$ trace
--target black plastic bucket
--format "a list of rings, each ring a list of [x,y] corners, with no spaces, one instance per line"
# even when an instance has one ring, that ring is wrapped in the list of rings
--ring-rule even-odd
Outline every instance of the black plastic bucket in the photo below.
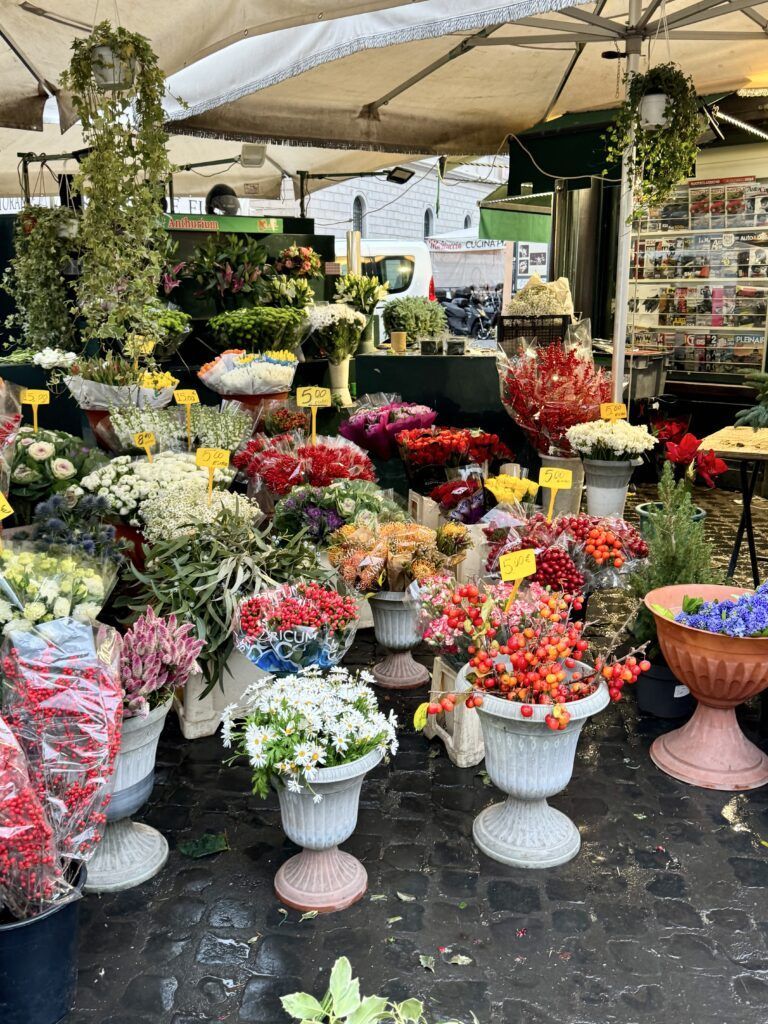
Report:
[[[686,687],[679,681],[665,664],[654,663],[647,672],[641,673],[636,682],[635,689],[638,706],[642,711],[660,718],[679,718],[691,714],[695,707],[695,700]]]
[[[5,1024],[56,1024],[68,1015],[75,1001],[77,977],[80,898],[76,899],[28,920],[0,925],[0,1023]],[[75,883],[81,891],[86,878],[86,869],[82,866]]]

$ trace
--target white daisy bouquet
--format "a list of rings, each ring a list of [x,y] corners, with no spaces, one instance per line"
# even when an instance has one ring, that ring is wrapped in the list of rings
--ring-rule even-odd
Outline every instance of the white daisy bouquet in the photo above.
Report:
[[[266,677],[251,685],[245,693],[242,706],[230,705],[222,714],[222,739],[224,746],[235,750],[234,758],[245,755],[252,768],[254,793],[266,798],[272,785],[284,785],[292,792],[301,792],[320,779],[321,769],[354,762],[376,749],[384,756],[397,751],[396,718],[392,711],[387,717],[379,710],[376,696],[368,684],[374,681],[370,673],[363,671],[353,675],[347,669],[336,667],[328,670],[312,667],[282,678]],[[322,798],[314,794],[315,803]]]
[[[649,431],[646,425],[631,425],[625,420],[608,421],[600,419],[574,425],[567,430],[566,437],[573,450],[586,459],[608,461],[633,461],[655,446],[657,440]]]
[[[228,491],[214,490],[209,503],[206,481],[194,479],[180,484],[171,491],[161,490],[142,501],[140,509],[143,536],[151,545],[163,540],[170,540],[185,536],[193,536],[220,530],[221,510],[226,510],[233,518],[254,529],[264,521],[264,514],[256,502],[241,494]]]

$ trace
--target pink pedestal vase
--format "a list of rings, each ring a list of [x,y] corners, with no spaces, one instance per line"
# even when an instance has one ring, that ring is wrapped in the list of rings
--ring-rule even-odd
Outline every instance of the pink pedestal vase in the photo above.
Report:
[[[658,738],[651,747],[651,759],[666,773],[684,782],[705,788],[728,791],[754,789],[768,783],[768,758],[744,736],[736,719],[735,708],[768,687],[768,638],[736,638],[695,629],[669,619],[653,610],[656,605],[678,614],[685,596],[717,600],[744,593],[743,589],[720,586],[691,584],[660,588],[649,593],[644,600],[655,618],[659,641],[665,660],[676,677],[688,687],[699,704],[690,721],[680,728]]]
[[[275,879],[275,893],[283,904],[304,912],[314,911],[325,913],[342,910],[359,900],[367,890],[367,871],[356,858],[338,848],[353,832],[356,825],[360,792],[365,774],[378,764],[382,755],[377,749],[351,763],[319,770],[310,790],[305,786],[300,793],[293,793],[283,786],[278,789],[283,828],[288,837],[304,849],[280,867]],[[314,795],[319,795],[323,798],[315,804]]]

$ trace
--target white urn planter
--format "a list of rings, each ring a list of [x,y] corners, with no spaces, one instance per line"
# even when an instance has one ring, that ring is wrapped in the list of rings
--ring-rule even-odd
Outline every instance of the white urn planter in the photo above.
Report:
[[[542,468],[554,468],[570,470],[572,474],[572,488],[558,490],[555,497],[553,516],[564,514],[575,515],[579,513],[585,476],[584,467],[580,458],[540,455]],[[550,488],[541,488],[539,499],[545,512],[549,507],[551,492]]]
[[[668,96],[662,92],[648,92],[640,99],[639,110],[641,126],[646,129],[653,129],[665,126],[667,122],[666,109],[668,102]]]
[[[566,705],[571,718],[564,730],[553,731],[544,723],[551,706],[532,705],[532,717],[524,718],[521,712],[522,704],[485,694],[483,705],[477,708],[485,745],[485,765],[492,782],[507,795],[506,801],[486,808],[473,822],[473,837],[480,850],[496,861],[520,868],[548,868],[568,862],[579,852],[581,841],[578,829],[566,815],[548,805],[547,799],[563,790],[571,779],[579,735],[586,719],[602,710],[609,702],[608,688],[602,681],[594,694]],[[457,688],[466,689],[466,666],[457,680]]]
[[[364,776],[381,761],[381,751],[375,750],[349,764],[320,769],[310,789],[305,785],[300,793],[291,792],[280,783],[277,788],[283,828],[287,836],[304,849],[280,867],[275,878],[275,894],[287,906],[301,911],[327,913],[344,909],[360,899],[367,890],[367,872],[358,859],[338,848],[353,832],[356,827],[360,793]],[[316,803],[314,796],[319,794],[322,799]]]
[[[426,668],[415,661],[410,652],[420,642],[421,634],[418,623],[419,605],[407,597],[405,593],[384,591],[373,595],[369,599],[373,616],[376,641],[391,653],[373,668],[373,675],[380,686],[392,689],[410,689],[420,686],[430,678]]]
[[[329,369],[332,397],[339,402],[342,406],[347,407],[353,404],[349,387],[350,357],[346,357],[343,361],[337,364],[329,363]]]
[[[619,461],[584,459],[584,469],[586,478],[587,510],[590,515],[602,517],[611,516],[623,517],[628,488],[634,468],[642,460],[628,461]]]
[[[131,816],[143,806],[153,790],[157,746],[171,704],[170,700],[151,711],[146,718],[128,718],[122,724],[121,743],[110,785],[110,800],[106,813],[107,822],[102,839],[88,865],[85,892],[115,892],[132,888],[155,876],[164,866],[168,858],[168,843],[159,831],[145,824],[132,822]]]

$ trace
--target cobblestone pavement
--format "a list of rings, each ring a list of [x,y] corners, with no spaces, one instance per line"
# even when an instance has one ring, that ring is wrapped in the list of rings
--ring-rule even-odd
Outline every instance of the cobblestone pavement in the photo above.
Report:
[[[572,782],[552,803],[578,822],[584,842],[578,858],[563,867],[540,872],[509,869],[480,855],[471,841],[472,818],[498,796],[480,767],[461,770],[452,766],[439,743],[430,743],[407,726],[421,693],[394,699],[405,725],[400,751],[391,764],[372,772],[364,783],[358,828],[345,847],[363,860],[370,876],[370,895],[344,913],[302,921],[295,911],[282,914],[271,887],[276,869],[296,850],[282,835],[275,799],[263,802],[251,796],[247,769],[222,767],[218,738],[185,742],[170,720],[160,745],[157,784],[143,819],[163,830],[173,848],[167,868],[153,881],[129,892],[83,900],[78,1003],[67,1024],[198,1024],[204,1022],[275,1024],[285,1020],[277,997],[301,987],[320,995],[335,957],[348,954],[366,992],[425,998],[432,1022],[449,1017],[490,1024],[766,1024],[768,1014],[768,788],[738,795],[693,789],[660,773],[648,759],[649,744],[673,724],[641,717],[631,696],[588,723],[582,735]],[[206,832],[226,832],[232,849],[204,860],[182,857],[176,844]],[[712,500],[712,526],[729,547],[735,507],[731,495]],[[740,716],[749,735],[768,747],[759,725],[759,702],[753,702]],[[366,664],[376,655],[372,640],[365,638],[354,647],[354,661]],[[768,505],[760,503],[756,513],[758,537],[767,537]],[[420,953],[436,957],[434,974],[419,966]],[[449,963],[457,953],[472,959],[468,966]]]

